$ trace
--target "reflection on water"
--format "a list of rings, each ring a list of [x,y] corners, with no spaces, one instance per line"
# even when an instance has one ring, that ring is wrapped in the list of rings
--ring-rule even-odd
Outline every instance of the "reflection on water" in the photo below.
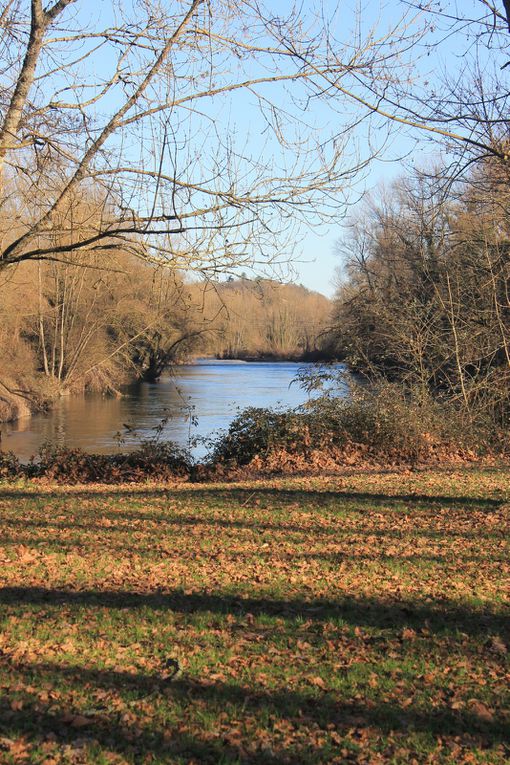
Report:
[[[187,446],[191,435],[207,437],[228,426],[237,410],[250,406],[265,407],[281,404],[292,407],[306,401],[307,395],[296,383],[292,384],[300,365],[289,363],[256,362],[251,363],[202,360],[194,364],[178,367],[171,377],[166,375],[158,384],[144,383],[128,389],[122,398],[109,398],[96,395],[62,398],[51,412],[2,426],[3,435],[2,448],[14,451],[21,459],[28,459],[47,440],[92,452],[107,453],[132,447],[145,438],[152,436],[164,417],[168,417],[161,436]],[[194,450],[195,456],[203,456],[206,447],[200,446]],[[115,435],[121,431],[125,440],[120,445]],[[194,425],[189,416],[190,412],[197,418],[198,426]],[[126,431],[123,425],[128,425],[133,431]]]

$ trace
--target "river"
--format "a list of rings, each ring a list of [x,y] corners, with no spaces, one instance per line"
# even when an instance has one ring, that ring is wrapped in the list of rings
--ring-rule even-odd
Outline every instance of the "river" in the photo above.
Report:
[[[258,362],[224,361],[205,359],[191,364],[180,366],[155,384],[144,383],[128,388],[120,398],[91,395],[62,397],[51,411],[12,423],[2,425],[2,449],[12,451],[25,462],[46,442],[78,447],[88,452],[109,453],[134,447],[142,440],[156,435],[158,427],[165,419],[160,438],[172,440],[184,446],[188,446],[190,437],[198,436],[207,438],[228,427],[236,412],[249,406],[270,407],[280,404],[286,407],[293,407],[305,402],[308,396],[294,380],[299,369],[307,365],[285,362]],[[207,447],[202,443],[193,449],[194,457],[202,457]]]

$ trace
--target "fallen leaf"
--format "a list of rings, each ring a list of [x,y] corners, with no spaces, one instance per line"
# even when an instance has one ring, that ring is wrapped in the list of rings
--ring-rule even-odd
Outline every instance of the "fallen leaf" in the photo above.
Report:
[[[507,646],[500,637],[496,635],[490,638],[486,644],[491,651],[505,656],[508,652]]]
[[[475,699],[471,699],[468,703],[471,710],[481,721],[486,722],[494,722],[494,715],[493,711],[488,708],[485,704]]]

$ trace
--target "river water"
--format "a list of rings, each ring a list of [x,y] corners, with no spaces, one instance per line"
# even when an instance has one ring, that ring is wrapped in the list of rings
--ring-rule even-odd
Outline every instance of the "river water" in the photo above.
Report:
[[[50,412],[15,422],[2,425],[2,448],[13,452],[23,460],[28,460],[47,441],[98,453],[109,453],[134,447],[142,440],[155,435],[165,418],[160,438],[172,440],[184,446],[189,445],[189,439],[198,436],[206,438],[227,427],[238,411],[250,406],[271,407],[281,404],[286,407],[293,407],[305,402],[308,396],[294,380],[299,369],[308,365],[292,363],[225,361],[205,359],[191,364],[177,367],[171,375],[165,376],[156,384],[143,383],[127,389],[121,399],[94,395],[63,397]],[[201,457],[206,451],[206,445],[202,444],[193,449],[194,456]]]

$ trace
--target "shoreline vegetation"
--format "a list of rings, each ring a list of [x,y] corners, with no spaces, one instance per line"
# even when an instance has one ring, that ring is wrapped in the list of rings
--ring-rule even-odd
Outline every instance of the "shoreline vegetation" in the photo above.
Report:
[[[79,257],[67,263],[26,264],[24,278],[14,272],[10,281],[0,285],[0,356],[3,362],[0,374],[0,422],[12,421],[51,407],[60,396],[92,392],[120,396],[123,387],[138,381],[156,382],[166,370],[195,358],[203,356],[251,361],[303,361],[328,360],[332,356],[322,343],[333,303],[324,296],[298,285],[284,284],[267,279],[238,279],[187,283],[181,274],[134,259],[122,260],[97,263],[97,269],[86,268]],[[37,305],[37,310],[26,317],[20,305]]]
[[[15,422],[20,419],[30,417],[35,413],[50,410],[58,397],[74,394],[70,391],[60,391],[52,397],[38,399],[35,395],[25,395],[12,389],[4,382],[0,380],[0,428],[3,423]],[[278,354],[241,352],[235,356],[226,355],[210,356],[202,355],[185,358],[175,361],[173,366],[177,366],[196,363],[203,359],[231,362],[240,361],[250,363],[332,363],[338,360],[327,351],[312,350],[299,354]],[[119,390],[111,389],[104,391],[103,395],[120,397],[124,396],[122,385]],[[126,387],[140,381],[135,378],[125,385]],[[84,390],[75,392],[81,394]]]
[[[211,357],[220,361],[244,361],[250,363],[257,362],[280,363],[324,363],[339,362],[340,359],[326,349],[316,349],[297,354],[260,353],[240,352],[235,356],[223,355]]]
[[[45,446],[27,463],[22,462],[11,452],[0,452],[0,481],[13,482],[23,481],[66,486],[85,484],[123,485],[128,484],[138,485],[157,482],[200,484],[257,480],[261,479],[299,476],[303,478],[314,478],[326,475],[340,476],[353,470],[368,474],[391,470],[405,474],[411,471],[421,472],[436,468],[449,469],[509,468],[508,455],[498,454],[477,455],[469,449],[433,447],[428,455],[415,460],[394,453],[389,458],[359,444],[348,444],[342,449],[312,450],[300,455],[284,450],[253,458],[245,464],[228,461],[191,462],[173,445],[164,444],[162,449],[155,450],[143,445],[130,451],[107,454],[91,453],[75,448]],[[168,454],[162,454],[168,448]]]
[[[345,468],[374,469],[415,469],[436,466],[506,464],[510,453],[509,431],[484,430],[479,422],[466,422],[457,408],[434,399],[418,400],[404,396],[398,386],[388,384],[377,389],[360,386],[350,380],[348,396],[338,397],[333,389],[295,409],[247,408],[234,417],[227,430],[207,442],[208,452],[199,463],[193,458],[191,450],[164,439],[160,430],[130,451],[111,454],[96,454],[48,443],[25,465],[12,453],[0,451],[0,478],[19,479],[33,478],[68,483],[115,483],[157,481],[197,482],[240,479],[274,475],[316,475],[342,472]]]

